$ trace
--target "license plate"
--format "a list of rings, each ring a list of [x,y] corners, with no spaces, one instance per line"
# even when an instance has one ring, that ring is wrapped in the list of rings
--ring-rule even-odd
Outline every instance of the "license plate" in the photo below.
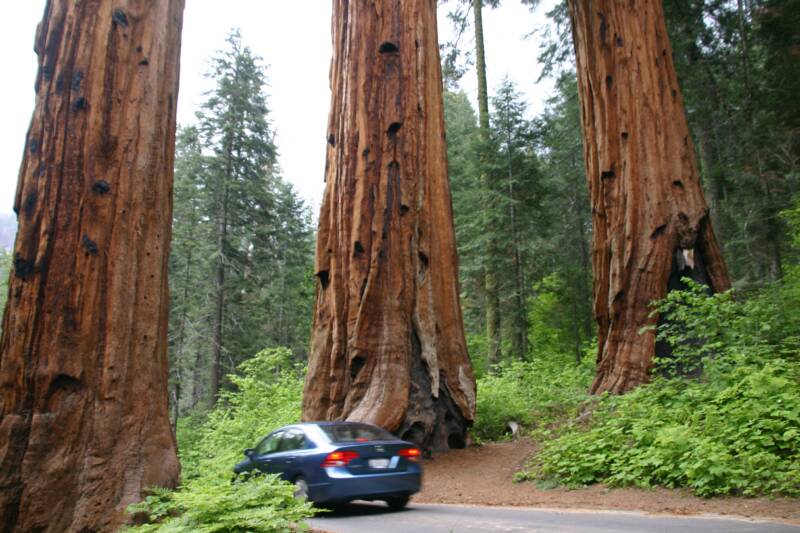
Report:
[[[370,468],[377,469],[385,469],[389,467],[390,463],[390,459],[386,458],[378,458],[374,459],[369,459],[368,462]]]

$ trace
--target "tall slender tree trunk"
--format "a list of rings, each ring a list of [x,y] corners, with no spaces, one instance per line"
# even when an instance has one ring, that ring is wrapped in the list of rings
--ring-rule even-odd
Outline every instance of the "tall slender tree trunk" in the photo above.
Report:
[[[585,144],[585,160],[593,210],[593,244],[594,310],[598,324],[598,370],[590,391],[622,393],[648,380],[654,353],[655,333],[650,330],[639,333],[644,326],[654,325],[658,319],[650,316],[650,302],[665,296],[669,287],[680,286],[681,275],[708,283],[715,292],[729,288],[728,274],[709,219],[709,211],[704,199],[667,34],[661,0],[599,0],[592,2],[568,1],[573,27]]]
[[[720,177],[718,174],[713,140],[711,138],[711,125],[699,127],[697,132],[698,138],[698,145],[700,165],[704,178],[705,190],[708,197],[709,209],[709,216],[718,238],[722,238],[720,214],[721,203],[720,198]]]
[[[514,295],[513,299],[514,315],[512,331],[512,350],[515,357],[521,361],[525,358],[528,346],[528,325],[526,305],[526,292],[520,240],[517,229],[516,212],[516,196],[513,184],[512,155],[511,151],[512,139],[509,130],[507,138],[507,169],[509,204],[509,219],[512,241],[511,239],[514,273]]]
[[[215,276],[215,306],[213,322],[213,342],[212,351],[210,388],[208,400],[210,407],[215,404],[219,394],[221,374],[221,363],[223,348],[223,331],[226,305],[225,296],[225,251],[228,229],[228,184],[233,175],[232,148],[229,144],[226,150],[226,160],[225,175],[218,178],[217,205],[217,241],[216,245],[217,261]]]
[[[482,13],[482,0],[473,0],[473,11],[475,36],[476,68],[478,83],[478,100],[479,130],[482,145],[479,162],[484,192],[483,216],[487,236],[485,265],[483,271],[484,278],[486,330],[488,351],[487,358],[492,364],[501,360],[502,337],[499,291],[496,269],[497,259],[497,245],[492,232],[494,227],[491,214],[495,208],[491,193],[493,185],[490,176],[484,167],[486,160],[490,133],[489,110]]]
[[[321,210],[316,254],[317,290],[309,365],[303,400],[304,420],[357,420],[377,424],[423,446],[438,449],[463,446],[475,411],[475,384],[464,336],[457,277],[457,261],[444,136],[442,86],[437,37],[435,0],[334,0],[333,17],[332,103],[328,131],[326,189]]]
[[[181,413],[180,406],[182,395],[182,383],[183,379],[182,370],[184,365],[183,361],[183,357],[185,345],[185,334],[188,317],[187,304],[189,296],[189,290],[192,262],[192,251],[191,248],[187,252],[186,265],[184,272],[184,277],[182,295],[181,317],[179,322],[179,326],[177,344],[175,348],[175,354],[174,371],[175,375],[174,394],[174,405],[172,424],[174,432]]]
[[[581,190],[580,175],[577,171],[578,169],[578,150],[572,153],[571,167],[576,170],[574,183],[573,210],[578,234],[579,242],[581,281],[579,293],[581,300],[581,304],[580,309],[585,309],[585,305],[591,300],[592,289],[590,280],[591,274],[591,261],[589,255],[588,244],[588,240],[584,223],[585,220],[581,212],[581,205],[585,205],[584,201],[579,192]],[[583,338],[589,339],[593,336],[591,312],[583,311]],[[575,359],[579,361],[582,354],[577,354]]]
[[[225,245],[227,237],[227,185],[222,182],[218,200],[217,227],[217,262],[215,276],[215,303],[213,323],[213,335],[210,388],[208,400],[211,407],[215,404],[219,394],[221,373],[221,362],[223,346],[223,329],[225,305]]]
[[[26,142],[15,203],[19,224],[0,348],[0,524],[1,531],[96,532],[114,531],[125,519],[125,507],[141,498],[143,488],[177,484],[179,467],[168,411],[167,326],[169,300],[167,279],[172,210],[171,197],[183,0],[98,0],[94,1],[48,0],[34,45],[39,58],[35,109]]]

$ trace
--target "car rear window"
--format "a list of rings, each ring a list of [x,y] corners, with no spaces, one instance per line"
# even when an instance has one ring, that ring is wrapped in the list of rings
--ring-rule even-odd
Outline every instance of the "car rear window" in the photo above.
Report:
[[[390,433],[380,428],[364,424],[338,424],[334,425],[326,425],[320,426],[323,431],[333,443],[352,442],[360,442],[381,440],[394,440],[397,438]]]

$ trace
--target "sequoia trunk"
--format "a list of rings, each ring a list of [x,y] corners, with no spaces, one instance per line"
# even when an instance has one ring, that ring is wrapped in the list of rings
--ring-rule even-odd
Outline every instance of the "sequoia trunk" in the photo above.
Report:
[[[167,382],[167,261],[171,230],[171,199],[176,105],[183,0],[49,0],[34,45],[39,58],[35,108],[26,143],[15,204],[19,222],[0,350],[0,513],[3,531],[113,531],[125,518],[125,506],[139,500],[144,487],[176,485],[180,471],[169,420]]]
[[[591,2],[569,0],[576,55],[585,145],[585,160],[593,210],[593,240],[594,310],[598,324],[598,371],[590,391],[622,393],[648,380],[654,354],[655,332],[641,328],[655,324],[658,318],[650,316],[650,302],[665,296],[669,288],[679,287],[682,275],[708,283],[715,292],[730,288],[727,271],[709,219],[709,210],[704,199],[664,20],[661,0],[599,0]]]
[[[437,37],[435,0],[334,0],[333,19],[332,102],[328,133],[326,189],[321,210],[316,261],[318,284],[310,357],[303,402],[303,417],[307,420],[357,420],[377,424],[423,446],[438,449],[463,446],[475,411],[475,383],[466,348],[458,293],[457,264],[444,135],[442,89]]]

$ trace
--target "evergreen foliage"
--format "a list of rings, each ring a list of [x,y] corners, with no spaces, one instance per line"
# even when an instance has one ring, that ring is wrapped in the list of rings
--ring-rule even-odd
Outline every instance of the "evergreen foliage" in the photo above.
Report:
[[[144,501],[129,508],[130,512],[147,523],[126,530],[132,532],[186,533],[193,532],[285,532],[305,529],[301,521],[313,514],[310,504],[293,498],[293,486],[271,475],[232,480],[232,466],[242,459],[242,450],[255,444],[259,438],[280,426],[295,422],[299,419],[304,368],[294,363],[291,352],[285,348],[265,349],[240,365],[237,374],[228,376],[237,390],[224,391],[217,406],[209,413],[181,419],[178,426],[179,453],[182,465],[182,487],[175,491],[154,490]]]
[[[792,51],[799,37],[796,21],[800,3],[770,0],[746,2],[727,0],[672,0],[664,2],[675,62],[698,155],[715,230],[722,244],[735,286],[756,285],[781,278],[785,256],[797,257],[788,247],[788,229],[778,214],[785,209],[800,186],[800,139],[797,128],[800,114],[795,97],[789,96],[800,78],[800,62]]]
[[[512,82],[505,80],[492,100],[491,127],[487,148],[478,148],[483,142],[478,132],[475,113],[464,93],[445,91],[445,102],[449,169],[452,186],[463,306],[470,352],[479,375],[493,362],[485,361],[485,291],[482,277],[488,268],[496,272],[496,289],[503,318],[504,359],[524,360],[542,351],[534,344],[536,325],[529,322],[538,295],[537,284],[554,274],[561,282],[565,331],[572,341],[571,346],[576,359],[582,356],[582,345],[592,338],[589,242],[591,225],[583,163],[575,77],[567,74],[559,83],[560,93],[550,101],[547,112],[537,120],[528,119],[525,102]],[[490,206],[485,212],[488,223],[476,215],[476,206]],[[492,255],[484,253],[491,240],[500,253]],[[484,183],[480,172],[488,172],[491,179]]]
[[[267,346],[289,346],[298,359],[304,355],[309,334],[313,286],[311,273],[313,258],[313,235],[309,210],[280,173],[273,129],[268,120],[265,70],[260,60],[242,41],[236,30],[227,38],[227,47],[214,57],[209,75],[215,84],[198,114],[198,124],[180,129],[177,140],[173,237],[170,267],[172,305],[170,328],[173,408],[176,416],[197,405],[208,404],[217,397],[218,377],[234,372],[238,364]]]
[[[5,305],[8,297],[8,282],[13,262],[12,255],[9,251],[2,247],[0,247],[0,280],[4,284],[0,288],[0,309],[5,309]],[[2,324],[0,324],[0,328],[2,328]]]
[[[549,436],[551,426],[573,416],[582,402],[586,400],[586,391],[590,383],[594,368],[592,364],[575,365],[572,354],[549,353],[529,361],[514,361],[504,362],[478,380],[479,393],[477,404],[476,422],[472,434],[479,441],[501,440],[511,435],[509,423],[516,422],[524,434],[534,433],[539,436]]]
[[[796,320],[800,307],[800,277],[795,272],[779,284],[771,286],[742,301],[734,300],[731,292],[709,296],[706,289],[686,279],[689,289],[670,293],[655,309],[670,316],[670,321],[659,329],[658,337],[673,346],[675,356],[688,365],[702,358],[702,374],[697,380],[680,377],[655,377],[653,382],[621,397],[601,397],[588,422],[574,421],[561,437],[546,443],[529,471],[519,475],[520,479],[550,479],[571,487],[601,482],[614,486],[634,485],[643,486],[689,487],[699,496],[724,494],[800,496],[800,329]],[[672,366],[676,359],[661,362]]]

